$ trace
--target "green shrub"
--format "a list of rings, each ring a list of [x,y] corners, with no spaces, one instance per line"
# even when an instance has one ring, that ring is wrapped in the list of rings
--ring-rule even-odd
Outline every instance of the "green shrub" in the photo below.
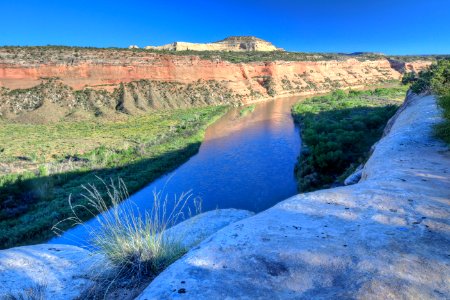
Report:
[[[239,111],[239,113],[240,117],[244,117],[249,114],[250,114],[255,110],[256,106],[255,104],[251,105],[245,107]]]
[[[435,94],[438,98],[438,102],[443,110],[444,121],[436,126],[435,129],[436,136],[450,145],[450,59],[443,59],[430,66],[428,70],[419,73],[419,77],[415,83],[411,86],[411,90],[416,93],[431,92]]]
[[[443,95],[447,93],[450,89],[450,59],[442,59],[436,63],[431,65],[427,70],[419,72],[417,80],[412,84],[411,88],[413,92],[418,94],[425,92],[430,91],[438,95]]]
[[[272,77],[270,76],[265,76],[263,79],[262,85],[266,90],[268,95],[272,97],[276,95],[275,86],[275,84]]]
[[[351,91],[347,93],[343,91],[335,91],[328,96],[314,97],[297,103],[292,109],[294,120],[300,124],[302,137],[303,148],[296,167],[296,173],[299,184],[299,190],[303,192],[310,191],[329,186],[339,179],[344,180],[342,173],[348,173],[349,168],[353,169],[365,160],[371,147],[381,136],[385,123],[395,112],[406,91],[406,86],[401,88],[377,89],[370,91]]]
[[[448,144],[450,145],[450,91],[447,91],[447,93],[440,96],[439,97],[439,105],[442,107],[443,111],[444,121],[437,125],[435,129],[436,135],[443,140]]]
[[[416,73],[414,72],[405,72],[403,76],[401,82],[405,85],[412,83],[417,80],[416,75]]]

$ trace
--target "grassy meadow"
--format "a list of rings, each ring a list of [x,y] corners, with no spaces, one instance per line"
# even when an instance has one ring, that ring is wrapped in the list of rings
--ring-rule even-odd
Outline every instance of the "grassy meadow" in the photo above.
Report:
[[[127,185],[129,192],[134,192],[165,173],[175,168],[197,152],[203,138],[204,131],[209,124],[224,114],[228,108],[222,106],[157,112],[141,116],[131,116],[119,121],[110,121],[98,119],[87,122],[63,122],[43,125],[10,123],[2,121],[0,129],[0,249],[19,245],[42,242],[54,235],[51,229],[54,224],[70,216],[70,209],[68,201],[70,194],[74,205],[84,204],[85,199],[81,197],[82,185],[91,184],[101,184],[100,179],[107,180],[121,178]],[[79,216],[84,220],[90,216],[87,214]],[[100,188],[100,193],[106,192]]]

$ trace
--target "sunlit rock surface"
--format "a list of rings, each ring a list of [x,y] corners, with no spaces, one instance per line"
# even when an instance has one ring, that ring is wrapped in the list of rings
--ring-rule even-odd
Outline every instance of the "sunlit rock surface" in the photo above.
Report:
[[[38,245],[18,247],[0,251],[0,299],[74,299],[93,284],[94,276],[99,276],[100,272],[99,269],[106,270],[109,264],[107,260],[98,255],[93,255],[88,251],[74,246],[64,245],[39,244]]]
[[[283,49],[275,47],[272,43],[252,36],[232,36],[216,42],[210,43],[201,43],[179,42],[175,42],[168,44],[160,46],[145,46],[146,49],[166,50],[173,51],[243,51],[283,51]]]
[[[245,210],[231,209],[219,209],[212,211],[206,212],[198,215],[180,223],[171,228],[166,231],[167,236],[179,241],[188,249],[192,248],[205,239],[224,227],[231,224],[254,215],[254,213]]]
[[[115,269],[109,261],[98,254],[94,254],[82,248],[66,245],[41,244],[30,246],[18,247],[0,251],[0,299],[75,299],[97,282],[100,276],[106,276]],[[254,214],[248,211],[233,209],[224,209],[203,213],[187,220],[167,230],[166,234],[182,243],[188,249],[193,247],[225,226],[249,217]]]
[[[441,119],[434,96],[421,97],[409,97],[403,111],[399,114],[387,135],[377,144],[371,157],[364,167],[362,179],[358,184],[294,196],[266,211],[224,228],[199,245],[157,277],[141,295],[139,299],[336,299],[450,299],[450,259],[449,255],[450,235],[450,153],[448,147],[432,137],[432,126]]]

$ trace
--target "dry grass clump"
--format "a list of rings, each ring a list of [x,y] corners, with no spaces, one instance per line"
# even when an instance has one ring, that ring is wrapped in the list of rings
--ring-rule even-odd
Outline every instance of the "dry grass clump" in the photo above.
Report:
[[[163,191],[153,192],[153,208],[149,211],[141,212],[135,204],[129,200],[122,202],[130,197],[123,181],[107,183],[103,182],[106,193],[101,193],[98,188],[91,184],[83,187],[85,192],[82,196],[87,200],[87,205],[74,205],[69,199],[73,214],[73,216],[65,220],[77,225],[86,226],[94,252],[108,258],[112,266],[104,267],[114,270],[105,276],[105,270],[100,270],[97,279],[97,286],[86,292],[86,298],[112,297],[112,293],[123,293],[124,290],[132,294],[146,287],[153,278],[168,266],[183,255],[187,250],[183,245],[181,236],[166,235],[166,230],[180,221],[201,211],[201,202],[193,196],[191,191],[170,197],[167,195],[163,195]],[[76,213],[81,210],[87,210],[95,217],[96,221],[94,226],[83,223]],[[57,232],[59,223],[53,229]]]

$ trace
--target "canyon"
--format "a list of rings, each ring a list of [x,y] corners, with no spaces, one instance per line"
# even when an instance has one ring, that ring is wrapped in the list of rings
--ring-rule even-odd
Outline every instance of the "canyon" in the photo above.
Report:
[[[269,56],[247,56],[260,54],[253,52],[234,57],[224,52],[208,52],[207,56],[193,53],[180,55],[159,51],[132,49],[109,49],[58,47],[1,47],[0,52],[0,114],[4,119],[25,120],[24,116],[40,109],[44,115],[48,111],[58,111],[57,116],[67,115],[76,110],[89,111],[96,115],[107,115],[111,112],[121,112],[136,114],[155,109],[165,109],[224,104],[238,106],[283,96],[298,96],[322,93],[337,89],[357,89],[375,85],[380,85],[399,80],[405,72],[419,72],[431,64],[433,59],[426,58],[404,61],[379,55],[372,56],[362,55],[325,55],[282,52],[273,57]],[[243,62],[229,61],[234,58]]]
[[[434,96],[409,94],[405,103],[387,125],[382,139],[375,145],[370,158],[363,167],[361,180],[353,185],[296,195],[259,214],[236,210],[219,210],[196,216],[183,231],[183,222],[171,231],[177,234],[189,229],[188,253],[174,263],[153,280],[136,299],[172,299],[182,297],[188,299],[268,299],[352,298],[361,299],[448,299],[450,294],[448,256],[445,252],[449,239],[449,179],[450,157],[447,145],[433,137],[433,126],[443,120]],[[39,291],[40,295],[54,299],[77,299],[100,278],[112,270],[106,258],[74,246],[42,244],[15,248],[0,251],[0,294],[17,296],[30,288]]]
[[[156,277],[142,292],[137,290],[129,298],[145,299],[200,298],[322,298],[412,298],[441,299],[449,296],[447,255],[442,251],[448,243],[449,185],[448,173],[450,165],[448,146],[433,137],[432,128],[442,120],[435,96],[426,94],[418,95],[409,92],[403,105],[389,122],[380,141],[373,146],[369,159],[360,169],[355,184],[293,196],[260,213],[231,209],[210,211],[167,230],[183,237],[187,253]],[[434,62],[432,57],[395,57],[378,54],[310,54],[279,51],[257,51],[255,46],[236,44],[238,51],[216,51],[221,47],[192,49],[190,45],[176,43],[163,49],[139,49],[56,47],[0,47],[0,121],[23,123],[46,123],[90,117],[113,118],[183,108],[221,105],[240,106],[282,97],[315,95],[338,89],[358,89],[395,84],[408,72],[418,73]],[[114,268],[106,257],[74,246],[50,244],[12,248],[0,251],[0,296],[20,296],[29,289],[52,299],[83,298],[86,292],[114,273]],[[270,157],[269,147],[264,146],[265,156]]]

